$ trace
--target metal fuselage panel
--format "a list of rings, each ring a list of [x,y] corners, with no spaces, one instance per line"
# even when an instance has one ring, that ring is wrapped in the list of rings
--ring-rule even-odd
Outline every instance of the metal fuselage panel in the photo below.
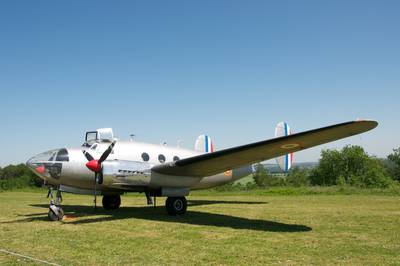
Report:
[[[171,162],[175,159],[182,159],[202,154],[201,152],[176,147],[172,147],[136,142],[128,142],[118,141],[112,152],[103,164],[103,183],[97,187],[102,191],[114,191],[118,190],[127,191],[135,191],[135,187],[140,188],[146,187],[154,189],[165,187],[185,188],[194,189],[203,189],[221,185],[248,175],[252,172],[251,167],[244,167],[223,173],[208,177],[198,178],[200,177],[176,176],[164,175],[151,171],[152,167],[159,164]],[[47,166],[45,173],[39,173],[35,170],[41,161],[35,161],[35,157],[40,157],[39,155],[30,159],[27,163],[39,177],[54,185],[61,185],[83,189],[93,189],[94,185],[94,173],[86,167],[87,160],[82,152],[82,148],[71,148],[66,150],[68,151],[69,160],[61,162],[56,161],[48,163],[51,167],[58,166],[60,171],[58,175],[50,175]],[[108,143],[97,143],[96,147],[86,148],[89,153],[97,160],[110,144]],[[144,161],[143,156],[146,160],[148,155],[148,161]]]

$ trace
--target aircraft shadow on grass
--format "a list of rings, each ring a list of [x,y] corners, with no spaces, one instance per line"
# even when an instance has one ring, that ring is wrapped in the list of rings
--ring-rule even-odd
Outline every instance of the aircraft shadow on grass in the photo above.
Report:
[[[216,200],[187,200],[188,206],[199,206],[203,205],[220,204],[261,204],[267,204],[267,202],[259,201],[242,201]]]
[[[199,211],[188,210],[186,214],[181,216],[170,216],[166,214],[164,206],[150,207],[152,206],[135,206],[133,207],[125,206],[113,211],[108,211],[99,206],[95,211],[93,206],[71,205],[63,205],[63,209],[67,217],[74,217],[69,221],[64,222],[68,224],[82,224],[102,222],[125,219],[131,219],[133,218],[146,220],[168,222],[196,225],[223,227],[237,229],[241,229],[272,232],[304,232],[311,231],[312,228],[304,225],[294,224],[289,224],[272,221],[255,219],[251,219],[223,214],[201,212]],[[194,206],[214,204],[265,204],[268,202],[256,202],[224,201],[190,200],[187,206]],[[16,223],[36,221],[48,221],[47,212],[43,213],[37,213],[20,215],[26,218],[5,222],[2,223]],[[44,204],[34,204],[30,206],[45,208],[48,209],[48,205]]]

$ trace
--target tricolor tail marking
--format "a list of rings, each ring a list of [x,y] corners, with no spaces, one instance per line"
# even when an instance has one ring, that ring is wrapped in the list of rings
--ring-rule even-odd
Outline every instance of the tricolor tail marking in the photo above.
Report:
[[[282,170],[286,172],[291,168],[293,161],[293,157],[294,159],[293,153],[290,153],[276,158],[276,160],[278,164],[281,169]],[[288,136],[292,134],[291,128],[289,126],[286,122],[282,122],[278,123],[275,129],[275,137],[281,137]]]
[[[195,150],[207,153],[213,152],[214,150],[213,142],[209,136],[205,134],[203,134],[198,137],[195,144]]]

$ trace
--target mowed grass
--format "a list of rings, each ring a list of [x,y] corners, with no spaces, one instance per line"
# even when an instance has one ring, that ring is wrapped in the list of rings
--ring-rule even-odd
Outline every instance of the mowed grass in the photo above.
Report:
[[[65,194],[63,204],[66,217],[63,222],[51,222],[47,220],[48,202],[44,193],[30,192],[2,192],[0,196],[0,248],[63,265],[129,265],[202,264],[223,265],[308,264],[331,265],[336,264],[359,265],[400,265],[400,197],[380,195],[318,195],[284,196],[222,195],[216,193],[200,194],[188,197],[189,203],[187,215],[174,217],[166,215],[163,198],[158,199],[158,208],[145,206],[145,196],[122,196],[122,207],[116,211],[104,211],[101,207],[95,212],[92,206],[92,197],[88,196]],[[0,253],[0,264],[36,264],[27,260]]]

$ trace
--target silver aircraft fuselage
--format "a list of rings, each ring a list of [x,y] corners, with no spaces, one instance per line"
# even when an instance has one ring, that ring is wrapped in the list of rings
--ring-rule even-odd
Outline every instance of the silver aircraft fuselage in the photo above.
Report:
[[[204,177],[177,176],[160,174],[151,170],[154,166],[171,162],[203,154],[202,152],[177,147],[173,147],[144,143],[133,141],[118,141],[109,157],[102,163],[104,179],[102,183],[97,185],[97,189],[103,194],[118,192],[124,192],[135,191],[140,192],[150,189],[186,189],[191,190],[211,188],[233,181],[237,180],[252,173],[252,167],[248,166],[239,168],[212,176]],[[51,185],[64,187],[64,191],[86,194],[93,193],[93,189],[95,184],[94,173],[86,167],[87,160],[82,151],[87,151],[97,160],[110,144],[109,142],[98,141],[79,148],[66,148],[48,151],[37,155],[28,160],[27,165],[41,178]]]

